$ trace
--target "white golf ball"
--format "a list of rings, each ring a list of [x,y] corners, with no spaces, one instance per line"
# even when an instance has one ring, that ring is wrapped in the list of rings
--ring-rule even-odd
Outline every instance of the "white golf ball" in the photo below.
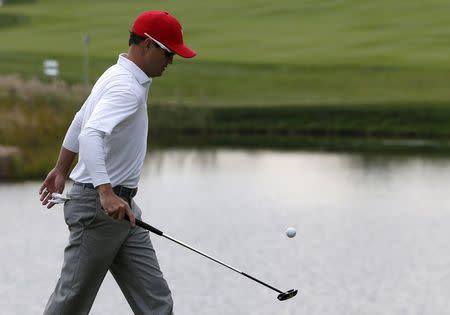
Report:
[[[292,238],[296,236],[296,232],[295,228],[291,227],[289,227],[286,231],[286,235],[290,238]]]

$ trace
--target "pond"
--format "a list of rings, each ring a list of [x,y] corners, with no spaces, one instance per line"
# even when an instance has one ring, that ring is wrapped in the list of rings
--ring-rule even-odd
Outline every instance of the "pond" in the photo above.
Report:
[[[450,160],[425,157],[364,156],[355,154],[337,154],[296,151],[240,150],[183,150],[172,149],[151,152],[146,161],[136,200],[143,210],[143,219],[168,234],[282,290],[299,289],[299,294],[291,300],[278,302],[276,293],[166,239],[151,235],[164,274],[172,290],[176,315],[213,314],[220,315],[249,314],[260,315],[385,314],[448,314],[450,285],[450,183],[448,179]],[[1,239],[0,314],[40,314],[58,279],[68,232],[63,220],[61,205],[48,210],[40,206],[38,199],[39,182],[0,184],[3,218],[0,222]],[[108,274],[93,306],[91,314],[132,314],[113,277]],[[284,233],[289,226],[297,229],[297,236],[289,239]]]

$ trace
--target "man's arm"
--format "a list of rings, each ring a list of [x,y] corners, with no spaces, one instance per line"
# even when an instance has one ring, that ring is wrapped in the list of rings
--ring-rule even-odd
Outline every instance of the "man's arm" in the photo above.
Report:
[[[134,115],[139,108],[139,101],[131,88],[129,82],[119,82],[115,86],[107,91],[96,104],[86,123],[83,127],[78,137],[78,141],[80,158],[83,162],[92,180],[92,183],[99,193],[101,206],[112,218],[118,219],[122,219],[127,215],[132,225],[135,225],[135,218],[128,203],[114,193],[106,167],[104,149],[106,136],[111,134],[116,127],[132,115]]]
[[[100,197],[100,202],[102,207],[108,215],[115,219],[122,220],[126,214],[134,227],[135,222],[135,218],[128,203],[114,193],[105,165],[104,142],[105,134],[101,131],[87,127],[81,132],[79,138],[80,156],[82,156],[87,169],[90,174],[94,186],[98,192]]]
[[[66,133],[55,167],[50,171],[39,190],[40,197],[40,201],[49,208],[53,207],[55,204],[47,201],[52,198],[52,193],[63,193],[65,182],[69,174],[70,168],[77,154],[79,145],[78,140],[78,136],[81,130],[83,117],[85,109],[85,105],[76,114],[69,128]]]

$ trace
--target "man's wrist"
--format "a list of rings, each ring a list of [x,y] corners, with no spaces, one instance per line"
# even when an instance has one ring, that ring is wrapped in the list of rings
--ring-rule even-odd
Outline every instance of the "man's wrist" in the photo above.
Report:
[[[105,183],[107,184],[102,184],[95,187],[95,188],[101,196],[102,195],[107,195],[113,193],[112,185],[109,183]]]
[[[54,168],[57,173],[65,178],[67,178],[68,174],[69,173],[67,169],[59,165],[56,165]]]
[[[67,178],[68,174],[69,174],[70,168],[77,154],[78,153],[69,150],[63,147],[61,147],[60,153],[57,161],[55,167],[56,171],[60,174]]]

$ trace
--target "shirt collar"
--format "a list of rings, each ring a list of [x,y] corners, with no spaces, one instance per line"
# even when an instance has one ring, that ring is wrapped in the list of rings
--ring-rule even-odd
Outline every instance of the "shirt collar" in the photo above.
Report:
[[[132,73],[132,74],[137,80],[141,85],[151,83],[152,79],[145,74],[136,64],[127,58],[127,54],[125,53],[121,53],[123,54],[120,54],[118,59],[117,64],[121,66]]]

